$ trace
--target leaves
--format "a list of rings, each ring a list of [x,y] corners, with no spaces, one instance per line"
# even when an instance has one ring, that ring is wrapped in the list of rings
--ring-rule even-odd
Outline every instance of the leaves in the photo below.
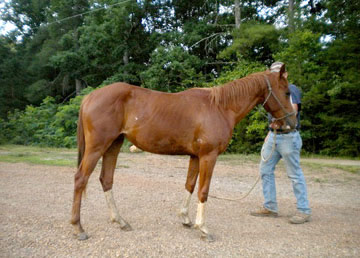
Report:
[[[360,156],[358,101],[360,97],[360,54],[359,1],[325,0],[305,3],[295,2],[292,13],[283,1],[240,1],[241,19],[240,29],[235,29],[234,1],[201,0],[197,1],[183,0],[96,1],[82,0],[12,0],[6,2],[1,11],[1,20],[13,23],[17,28],[0,38],[0,140],[26,144],[40,144],[56,146],[74,146],[77,115],[81,97],[75,97],[76,82],[97,87],[119,81],[123,81],[140,86],[167,92],[177,92],[193,87],[208,87],[246,76],[250,73],[264,70],[274,61],[283,61],[287,67],[290,82],[296,84],[301,90],[303,95],[301,116],[302,122],[303,149],[308,152],[332,155],[343,155]],[[258,152],[267,129],[267,122],[258,111],[253,111],[235,128],[228,152]]]
[[[259,61],[269,65],[272,63],[272,53],[276,52],[279,45],[278,41],[279,33],[273,25],[253,23],[242,24],[242,25],[240,30],[234,30],[233,35],[233,44],[220,53],[219,56],[221,58],[229,58],[232,56],[240,56],[246,60],[250,61]]]
[[[141,73],[142,82],[144,86],[151,89],[169,92],[174,92],[181,91],[185,89],[193,87],[202,83],[203,77],[200,71],[202,63],[198,57],[190,54],[181,47],[159,47],[152,53],[150,66],[147,70]]]

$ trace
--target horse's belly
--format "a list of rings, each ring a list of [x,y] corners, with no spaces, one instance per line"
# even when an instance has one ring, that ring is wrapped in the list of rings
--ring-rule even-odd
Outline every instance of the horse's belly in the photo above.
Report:
[[[148,137],[143,137],[139,135],[135,137],[130,134],[126,136],[130,142],[131,142],[141,149],[145,151],[159,154],[182,155],[187,155],[194,154],[192,142],[182,137],[164,137],[160,138]]]

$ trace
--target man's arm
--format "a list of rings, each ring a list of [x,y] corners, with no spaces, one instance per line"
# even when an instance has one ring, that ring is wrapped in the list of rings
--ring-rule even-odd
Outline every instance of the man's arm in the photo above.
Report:
[[[297,115],[299,107],[298,108],[298,104],[292,104],[292,106],[294,110],[296,113],[295,115]]]

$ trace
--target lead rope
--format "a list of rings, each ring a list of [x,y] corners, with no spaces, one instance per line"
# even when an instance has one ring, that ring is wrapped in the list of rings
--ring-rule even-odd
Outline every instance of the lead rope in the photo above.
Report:
[[[229,198],[218,196],[213,195],[209,195],[209,197],[216,199],[231,201],[239,201],[245,199],[252,191],[255,187],[259,181],[260,179],[260,175],[259,175],[256,180],[252,187],[250,189],[245,195],[240,198]]]
[[[263,162],[267,162],[271,157],[272,156],[276,146],[276,139],[277,131],[278,130],[274,129],[274,143],[273,141],[272,149],[268,157],[266,158],[264,158],[263,152],[263,148],[261,151],[261,158]]]

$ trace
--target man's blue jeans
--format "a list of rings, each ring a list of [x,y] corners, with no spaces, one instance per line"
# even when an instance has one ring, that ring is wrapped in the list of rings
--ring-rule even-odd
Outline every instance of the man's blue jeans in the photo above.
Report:
[[[264,207],[271,211],[278,212],[278,207],[276,197],[276,190],[274,170],[281,157],[284,160],[288,177],[291,179],[294,193],[297,200],[297,210],[303,213],[311,214],[311,210],[309,207],[306,184],[303,172],[300,166],[300,152],[302,145],[302,140],[298,131],[297,131],[286,134],[276,134],[276,145],[274,151],[272,151],[274,140],[274,133],[271,131],[267,140],[263,145],[261,153],[262,156],[266,161],[261,160],[260,166],[260,170],[262,181],[263,193],[265,201],[264,202]]]

